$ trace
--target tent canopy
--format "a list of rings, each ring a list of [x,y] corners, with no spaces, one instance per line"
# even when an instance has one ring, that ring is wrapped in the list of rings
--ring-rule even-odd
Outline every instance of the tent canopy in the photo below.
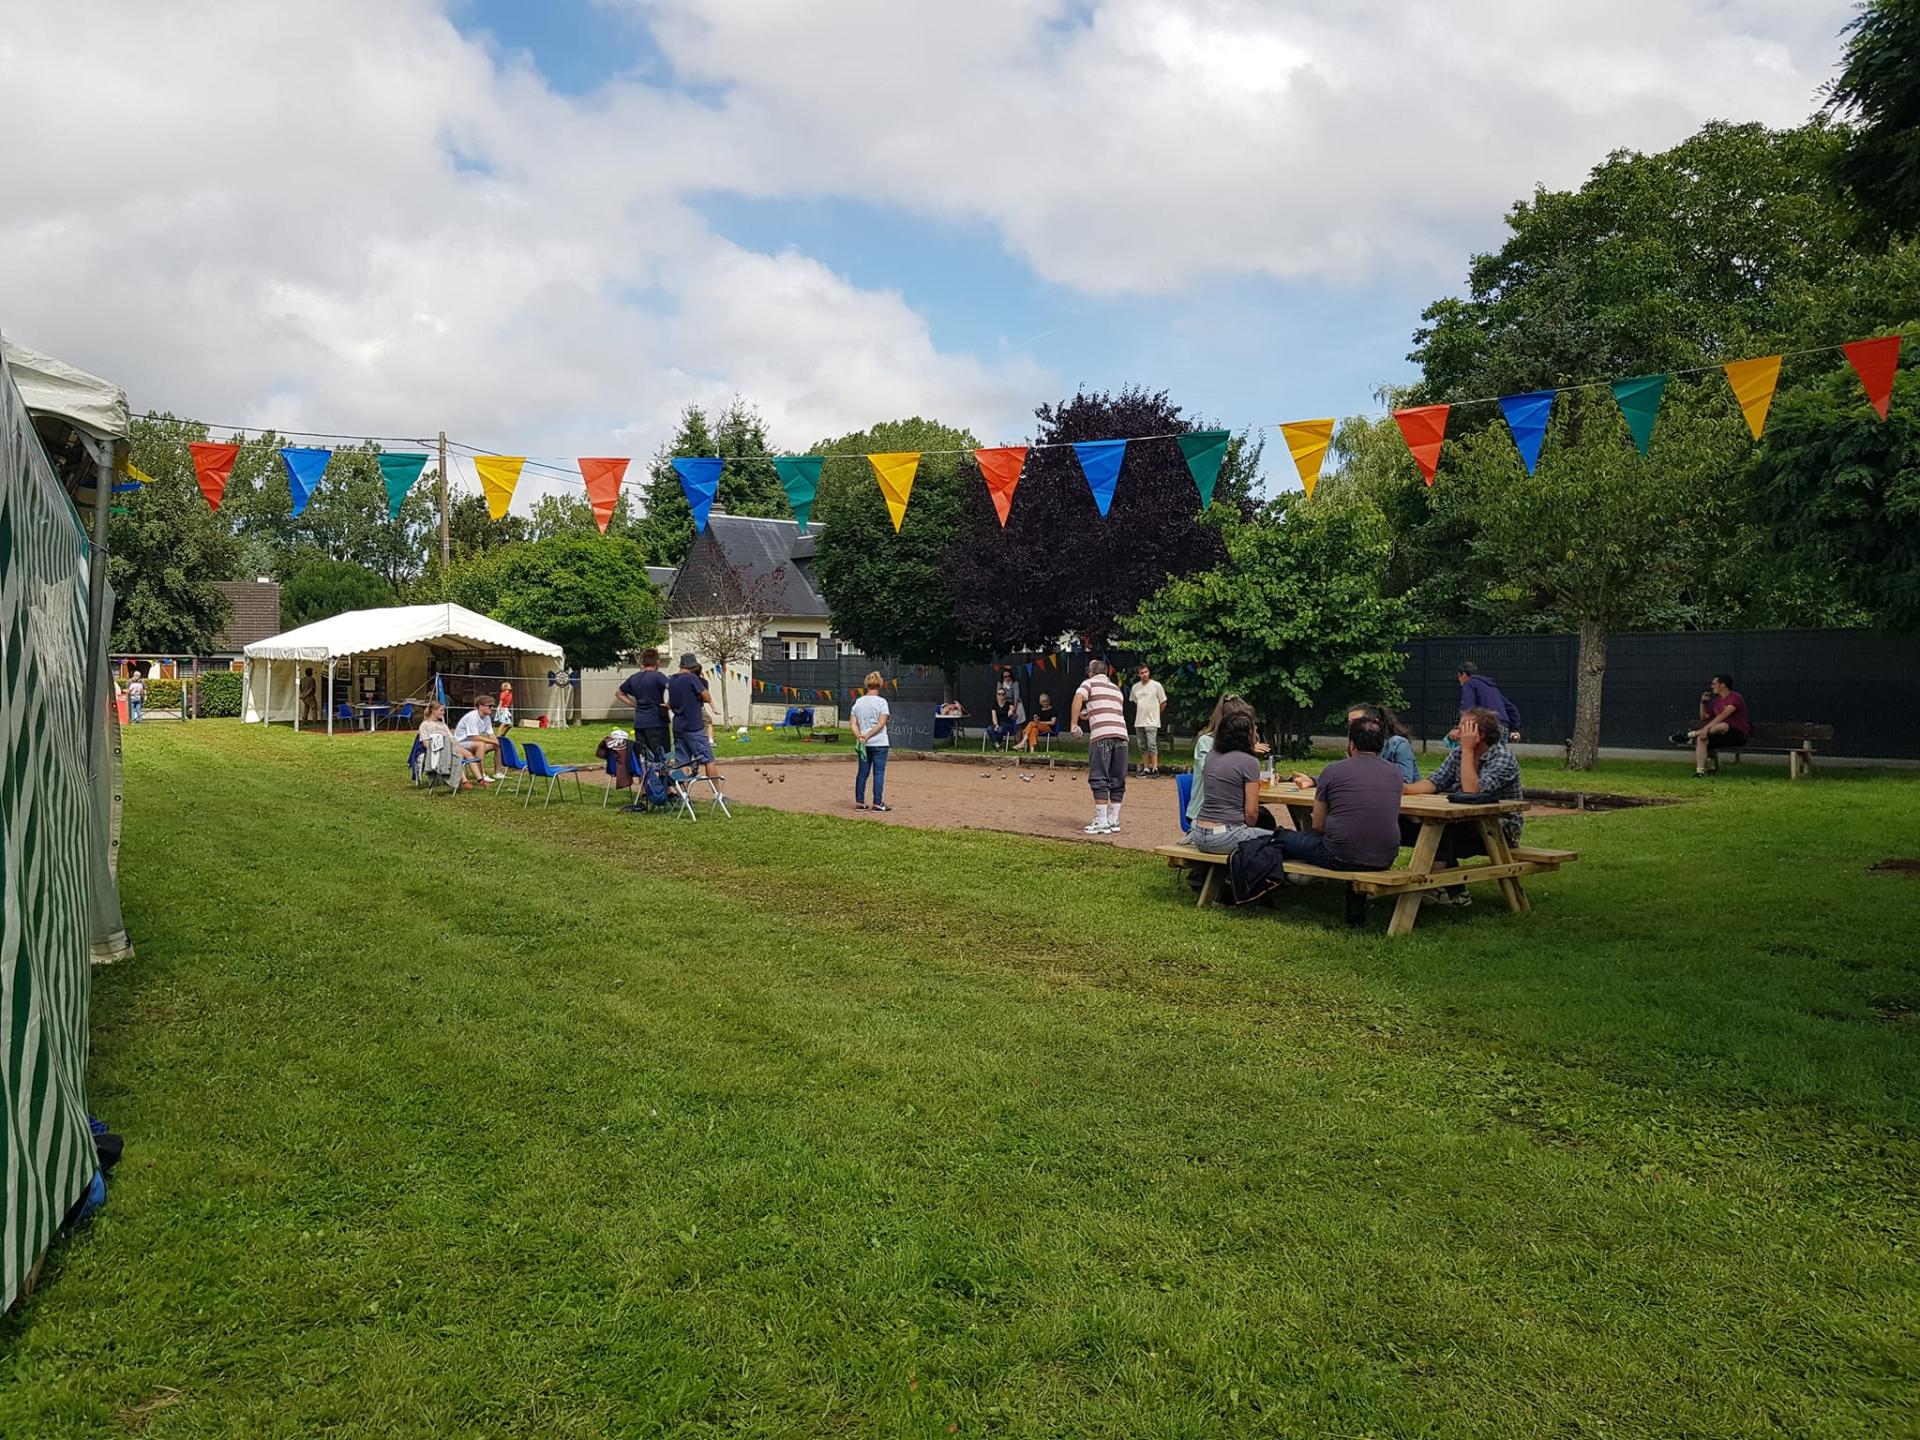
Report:
[[[96,441],[124,445],[130,437],[130,416],[128,398],[121,387],[19,343],[11,337],[0,337],[6,360],[16,386],[31,414],[56,416]]]
[[[349,611],[245,646],[247,660],[287,660],[320,661],[397,649],[425,642],[452,650],[512,651],[561,658],[561,647],[455,604],[441,603]]]

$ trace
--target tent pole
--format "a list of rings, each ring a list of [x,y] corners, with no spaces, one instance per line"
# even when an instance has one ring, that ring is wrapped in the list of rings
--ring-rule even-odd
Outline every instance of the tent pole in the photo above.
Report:
[[[105,453],[90,444],[95,463],[93,519],[93,532],[89,562],[88,598],[89,618],[85,676],[85,705],[90,711],[97,701],[96,691],[101,683],[108,639],[105,630],[105,600],[107,575],[108,529],[113,481],[110,450]],[[95,774],[99,738],[105,733],[100,715],[93,714],[85,728],[88,776]]]
[[[327,681],[327,733],[330,737],[333,733],[334,709],[334,680],[336,660],[329,658],[329,667]]]
[[[297,732],[299,728],[301,705],[301,698],[299,694],[299,671],[298,662],[295,661],[295,702],[293,712],[293,729]]]
[[[270,726],[271,721],[270,708],[272,673],[272,662],[270,658],[265,661],[266,671],[266,694],[261,705],[261,718],[263,727]]]

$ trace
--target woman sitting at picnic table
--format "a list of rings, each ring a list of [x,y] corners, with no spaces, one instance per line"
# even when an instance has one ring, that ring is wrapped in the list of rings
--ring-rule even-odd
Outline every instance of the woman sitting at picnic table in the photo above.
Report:
[[[1383,705],[1357,704],[1349,708],[1346,718],[1349,726],[1362,717],[1374,719],[1381,725],[1387,737],[1380,757],[1399,769],[1405,783],[1417,782],[1420,778],[1418,763],[1410,742],[1410,733],[1395,712]]]
[[[1230,854],[1241,842],[1270,832],[1272,824],[1264,825],[1260,801],[1261,765],[1255,751],[1257,742],[1253,708],[1235,697],[1223,697],[1208,727],[1211,740],[1198,776],[1205,783],[1201,801],[1193,822],[1193,844],[1205,854]]]
[[[1239,696],[1227,691],[1217,701],[1209,719],[1194,743],[1193,781],[1185,814],[1189,827],[1198,819],[1205,793],[1205,763],[1215,744],[1215,733],[1225,712],[1232,706],[1246,704]],[[1258,758],[1270,754],[1270,747],[1258,739],[1256,728],[1253,752]],[[1191,828],[1184,842],[1193,844],[1194,836]],[[1276,828],[1271,823],[1263,828]]]

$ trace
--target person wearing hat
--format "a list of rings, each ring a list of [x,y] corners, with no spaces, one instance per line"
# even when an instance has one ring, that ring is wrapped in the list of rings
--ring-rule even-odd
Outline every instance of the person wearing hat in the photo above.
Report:
[[[620,728],[613,728],[596,746],[595,755],[608,770],[615,788],[623,790],[631,788],[637,779],[637,762],[628,732]]]
[[[700,767],[709,780],[716,778],[714,753],[706,725],[705,708],[712,699],[705,680],[699,673],[697,659],[691,652],[680,656],[678,672],[669,679],[667,689],[668,707],[672,721],[676,757],[684,765]]]

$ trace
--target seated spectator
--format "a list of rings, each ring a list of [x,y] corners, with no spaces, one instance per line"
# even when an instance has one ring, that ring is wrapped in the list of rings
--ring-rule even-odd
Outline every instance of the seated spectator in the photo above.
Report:
[[[1256,736],[1253,708],[1237,698],[1223,697],[1210,724],[1211,744],[1206,753],[1200,777],[1204,782],[1203,797],[1193,821],[1193,844],[1207,854],[1228,854],[1243,841],[1269,833],[1270,827],[1261,826],[1261,764],[1255,752]]]
[[[1008,692],[1004,687],[997,690],[991,711],[987,737],[991,743],[1003,748],[1010,739],[1020,730],[1023,723],[1022,710],[1017,691]]]
[[[1501,718],[1483,707],[1464,712],[1459,729],[1460,744],[1428,779],[1405,785],[1405,794],[1474,794],[1489,800],[1524,800],[1520,769],[1506,742]],[[1466,856],[1486,854],[1485,844],[1476,826],[1461,823],[1445,825],[1438,854],[1439,863],[1447,866]],[[1423,903],[1464,906],[1472,903],[1463,884],[1423,893]],[[1523,826],[1523,815],[1517,812],[1501,816],[1500,823],[1509,844],[1519,841]]]
[[[596,745],[595,756],[605,766],[609,760],[613,762],[609,772],[615,789],[631,789],[638,779],[639,762],[635,746],[629,743],[629,736],[624,729],[614,728]]]
[[[1388,735],[1379,717],[1361,711],[1349,720],[1347,758],[1327,766],[1312,785],[1315,796],[1310,829],[1279,831],[1277,839],[1285,859],[1334,869],[1373,870],[1391,867],[1401,845],[1400,809],[1405,783],[1398,768],[1385,760],[1382,751]]]
[[[491,776],[486,773],[485,761],[488,754],[494,754],[496,771],[498,766],[499,742],[493,732],[492,719],[494,700],[491,695],[483,694],[476,697],[473,708],[454,726],[453,735],[456,745],[463,757],[473,757],[480,761],[482,783],[492,783],[497,776]]]
[[[1749,742],[1750,722],[1744,698],[1734,689],[1731,676],[1722,672],[1713,677],[1708,688],[1700,697],[1697,727],[1670,737],[1677,743],[1691,743],[1695,749],[1697,778],[1706,778],[1709,773],[1709,759],[1721,749],[1742,747]]]
[[[1357,705],[1349,708],[1346,716],[1350,729],[1357,719],[1370,718],[1379,723],[1386,738],[1381,753],[1382,758],[1399,769],[1404,783],[1413,783],[1420,779],[1418,764],[1410,742],[1410,733],[1394,712],[1383,706]]]
[[[1197,818],[1204,799],[1205,781],[1205,761],[1213,749],[1215,732],[1226,710],[1232,706],[1246,704],[1239,696],[1227,691],[1219,698],[1205,726],[1195,741],[1192,774],[1193,780],[1185,816],[1190,827]],[[1257,738],[1257,726],[1253,751],[1257,758],[1270,755],[1270,747]],[[1183,843],[1192,843],[1193,837],[1190,829]],[[1275,828],[1272,823],[1263,822],[1263,828]]]
[[[425,752],[424,762],[428,768],[438,769],[457,790],[461,782],[455,775],[456,764],[470,773],[470,783],[492,784],[492,780],[484,773],[480,753],[462,744],[446,724],[444,703],[431,699],[424,705],[422,721],[417,729],[417,737]]]
[[[1018,750],[1033,752],[1041,735],[1058,735],[1058,717],[1049,695],[1043,692],[1038,697],[1036,706],[1026,726],[1021,744],[1014,748]]]

